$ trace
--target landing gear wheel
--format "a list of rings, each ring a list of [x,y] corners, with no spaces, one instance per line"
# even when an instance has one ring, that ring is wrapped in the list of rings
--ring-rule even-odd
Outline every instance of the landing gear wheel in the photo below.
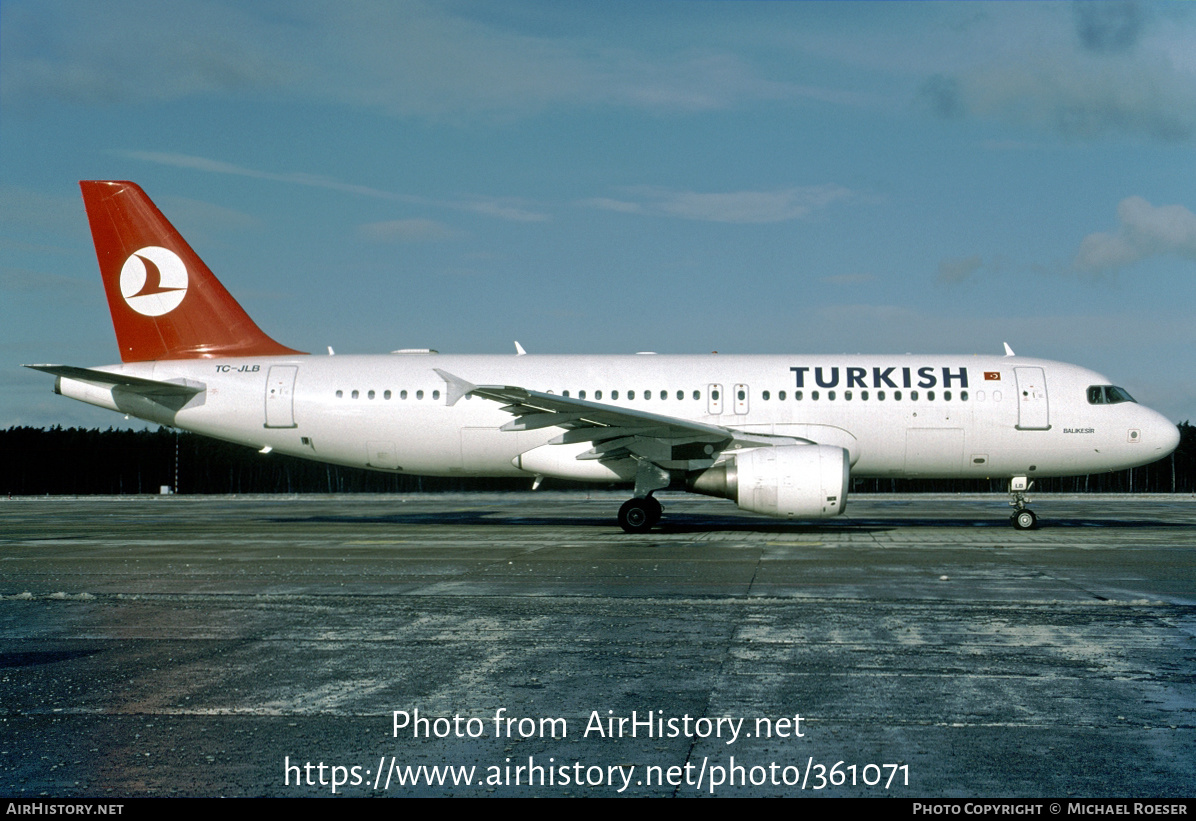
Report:
[[[1023,509],[1015,512],[1011,518],[1011,522],[1016,529],[1023,530],[1028,530],[1035,527],[1037,518],[1035,513],[1028,509]]]
[[[647,533],[655,523],[654,514],[659,508],[659,503],[649,497],[647,498],[634,498],[629,500],[622,505],[618,514],[618,523],[626,533]]]
[[[1035,483],[1026,476],[1015,476],[1010,478],[1009,490],[1011,497],[1010,505],[1015,508],[1010,520],[1012,525],[1019,530],[1029,530],[1036,526],[1037,517],[1026,505],[1030,500],[1026,494]]]
[[[650,523],[649,527],[653,527],[658,524],[662,517],[663,513],[663,508],[660,502],[652,496],[648,496],[643,500],[649,505]]]

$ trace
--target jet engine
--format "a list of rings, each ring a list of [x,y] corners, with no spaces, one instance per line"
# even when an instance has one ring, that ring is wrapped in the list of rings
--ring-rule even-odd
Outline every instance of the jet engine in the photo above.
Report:
[[[725,461],[687,479],[687,489],[693,492],[730,499],[743,509],[776,517],[803,519],[826,518],[840,514],[845,508],[849,484],[850,465],[847,451],[840,447],[810,444],[752,448],[737,452]]]

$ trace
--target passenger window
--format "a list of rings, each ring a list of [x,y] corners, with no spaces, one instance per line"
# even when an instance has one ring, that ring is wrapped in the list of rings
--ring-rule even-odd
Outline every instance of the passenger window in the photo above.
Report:
[[[853,395],[852,391],[848,390],[844,392],[844,398],[846,402],[852,400]]]
[[[877,392],[877,401],[883,401],[885,398],[885,392],[882,390]]]
[[[351,398],[355,399],[359,398],[359,391],[357,390],[353,390],[351,394]]]
[[[720,393],[718,390],[714,390],[713,392],[712,390],[712,399],[717,401],[720,397]]]
[[[812,401],[817,401],[820,397],[820,392],[818,391],[812,391],[811,393],[811,397]]]
[[[404,389],[400,391],[400,398],[405,401],[408,397],[408,391]]]
[[[371,389],[371,390],[368,391],[367,395],[368,399],[373,400],[375,397],[375,391]]]
[[[611,397],[612,401],[617,401],[619,397],[619,393],[618,390],[613,390],[611,393]]]
[[[960,394],[960,401],[967,401],[968,399],[968,392],[966,391],[961,391]]]
[[[698,390],[694,390],[692,395],[694,400],[696,401],[700,400],[700,391]]]
[[[867,390],[863,390],[862,392],[861,390],[861,400],[866,402],[869,398],[869,393]]]
[[[389,400],[392,398],[392,394],[391,390],[387,389],[389,390],[385,390],[383,396],[385,400]]]
[[[933,391],[928,391],[927,394],[927,400],[930,401],[934,401],[935,399],[935,392]]]
[[[766,390],[762,392],[762,399],[766,401],[770,400],[770,392]]]
[[[595,399],[600,401],[603,397],[603,393],[600,389],[595,392]]]
[[[894,401],[900,401],[902,397],[901,391],[895,391],[894,394]]]
[[[337,390],[336,393],[336,397],[339,398],[343,398],[343,390]]]
[[[951,399],[951,392],[949,391],[944,391],[943,394],[943,400],[946,401],[950,401]]]
[[[563,390],[562,392],[562,396],[567,398],[571,395],[570,394],[569,390]]]
[[[919,395],[917,391],[911,391],[910,394],[910,400],[913,401],[917,401]]]
[[[627,394],[628,399],[630,400],[634,400],[635,398],[635,391],[633,390],[629,390]]]
[[[440,397],[440,391],[438,390],[434,390],[432,394],[432,398],[437,401]]]
[[[586,391],[584,390],[580,390],[579,393],[579,398],[583,400],[586,399]]]
[[[832,401],[836,399],[836,392],[832,390],[828,392],[828,400]]]
[[[424,393],[422,389],[416,391],[416,399],[421,401],[424,397]]]
[[[780,391],[778,395],[779,402],[780,401],[785,401],[786,399],[786,392],[784,391]]]
[[[803,399],[803,391],[799,390],[794,392],[794,397],[795,401],[799,401]]]

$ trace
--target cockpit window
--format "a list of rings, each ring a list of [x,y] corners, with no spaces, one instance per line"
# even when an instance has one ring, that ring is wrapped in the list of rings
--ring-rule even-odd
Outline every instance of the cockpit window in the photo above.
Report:
[[[1105,384],[1104,386],[1090,386],[1087,390],[1087,396],[1089,404],[1116,404],[1126,402],[1136,402],[1130,394],[1122,388]]]

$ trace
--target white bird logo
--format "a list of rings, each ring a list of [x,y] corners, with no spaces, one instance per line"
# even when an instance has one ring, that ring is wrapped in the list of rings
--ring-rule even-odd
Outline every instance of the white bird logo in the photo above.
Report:
[[[147,246],[131,254],[122,267],[120,277],[120,290],[127,304],[135,311],[146,316],[161,316],[175,309],[185,297],[188,285],[188,274],[183,261],[171,250],[156,246]]]

